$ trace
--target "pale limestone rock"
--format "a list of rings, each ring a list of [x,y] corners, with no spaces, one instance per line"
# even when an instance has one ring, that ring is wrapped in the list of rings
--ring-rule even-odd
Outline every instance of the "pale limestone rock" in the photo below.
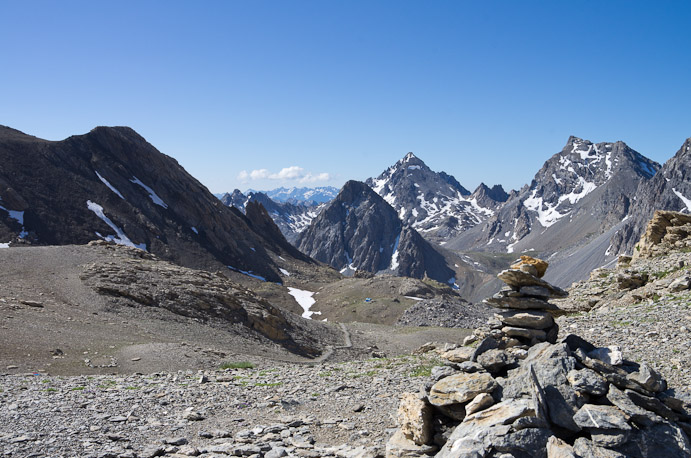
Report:
[[[411,440],[418,445],[424,445],[429,443],[431,439],[431,431],[432,411],[431,406],[416,394],[412,393],[404,393],[401,398],[397,416],[401,431],[407,439]]]
[[[474,398],[465,408],[466,414],[469,415],[473,414],[490,406],[494,404],[495,402],[493,398],[490,394],[486,393],[481,393]]]
[[[484,373],[463,373],[463,372],[443,379],[433,385],[430,391],[429,398],[429,402],[434,405],[442,406],[465,403],[475,398],[478,394],[485,393],[491,393],[498,385],[491,375]]]

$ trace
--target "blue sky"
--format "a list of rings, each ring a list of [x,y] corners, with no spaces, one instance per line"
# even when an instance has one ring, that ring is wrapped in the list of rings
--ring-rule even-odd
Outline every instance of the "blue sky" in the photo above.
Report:
[[[130,125],[161,151],[176,159],[213,192],[247,188],[262,189],[294,185],[342,185],[346,180],[373,177],[411,150],[433,168],[451,173],[470,190],[482,181],[515,189],[530,181],[543,162],[563,147],[570,134],[598,142],[621,140],[660,163],[671,157],[691,133],[691,39],[688,34],[691,12],[690,2],[584,1],[248,1],[205,2],[146,1],[142,2],[3,2],[0,26],[2,44],[0,122],[33,135],[55,140],[86,132],[98,125]]]

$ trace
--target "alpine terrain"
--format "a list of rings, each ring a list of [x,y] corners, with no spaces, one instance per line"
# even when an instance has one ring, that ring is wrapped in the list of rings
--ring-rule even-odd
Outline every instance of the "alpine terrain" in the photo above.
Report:
[[[424,240],[416,230],[400,221],[397,212],[387,202],[364,183],[350,180],[343,187],[335,199],[313,220],[311,224],[300,236],[298,240],[299,249],[313,258],[328,264],[344,273],[351,274],[358,270],[375,273],[386,273],[417,278],[429,277],[444,283],[455,283],[455,273],[447,266],[443,256]]]
[[[367,184],[388,203],[395,209],[400,219],[430,240],[440,243],[453,236],[488,219],[508,196],[500,185],[489,188],[483,184],[472,194],[457,181],[454,177],[443,172],[434,172],[421,160],[411,152],[377,177],[368,179]]]
[[[222,196],[221,200],[225,205],[235,207],[244,213],[249,202],[257,202],[262,204],[278,227],[283,235],[290,243],[295,244],[300,233],[305,230],[326,204],[313,201],[281,201],[273,199],[263,192],[250,192],[246,195],[237,189],[231,194],[227,193]]]
[[[510,253],[535,252],[550,260],[553,266],[548,274],[550,280],[562,286],[576,278],[582,278],[591,270],[613,260],[617,252],[610,244],[610,238],[621,226],[621,221],[630,214],[638,186],[650,180],[661,166],[635,151],[622,142],[596,144],[571,136],[563,150],[550,158],[537,173],[531,182],[514,195],[491,217],[481,224],[448,241],[447,248],[465,251],[475,250]]]

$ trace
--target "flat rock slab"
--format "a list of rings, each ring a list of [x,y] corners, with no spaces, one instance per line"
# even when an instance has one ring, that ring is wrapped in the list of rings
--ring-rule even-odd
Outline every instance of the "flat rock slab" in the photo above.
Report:
[[[526,328],[541,329],[545,329],[550,327],[554,324],[554,320],[550,314],[546,312],[527,310],[507,310],[496,313],[495,315],[502,323],[508,326],[514,326]]]
[[[499,292],[491,297],[484,299],[483,302],[492,306],[507,309],[516,309],[525,310],[529,309],[536,310],[546,310],[557,311],[561,310],[557,306],[546,301],[545,300],[532,297],[519,297],[506,294],[503,292]]]
[[[478,395],[482,393],[491,393],[498,385],[492,376],[486,373],[460,373],[445,378],[434,384],[431,389],[429,396],[429,402],[434,405],[439,406],[444,406],[464,403],[472,400]]]
[[[539,286],[548,289],[552,297],[565,297],[569,294],[564,290],[549,283],[535,276],[517,269],[508,269],[501,272],[497,275],[498,278],[508,285],[516,288],[520,288],[526,286]]]

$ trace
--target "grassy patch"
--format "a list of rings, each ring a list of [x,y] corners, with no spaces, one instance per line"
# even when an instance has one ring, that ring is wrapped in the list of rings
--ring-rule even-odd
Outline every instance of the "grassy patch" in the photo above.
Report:
[[[327,372],[321,372],[317,374],[320,377],[329,377],[333,376],[333,372],[329,371],[325,371]]]
[[[48,392],[55,392],[58,390],[55,388],[50,387],[48,388],[47,388],[41,391]]]
[[[273,387],[282,385],[282,382],[274,382],[272,383],[255,383],[254,386],[261,387]]]
[[[221,364],[220,368],[221,370],[230,369],[252,369],[256,367],[253,363],[245,361],[241,361],[239,362],[228,362]]]
[[[616,321],[611,321],[610,324],[611,326],[616,327],[624,327],[628,326],[632,324],[632,321],[623,320],[620,320]]]
[[[80,391],[85,389],[85,387],[83,386],[76,386],[71,388],[72,391]]]

